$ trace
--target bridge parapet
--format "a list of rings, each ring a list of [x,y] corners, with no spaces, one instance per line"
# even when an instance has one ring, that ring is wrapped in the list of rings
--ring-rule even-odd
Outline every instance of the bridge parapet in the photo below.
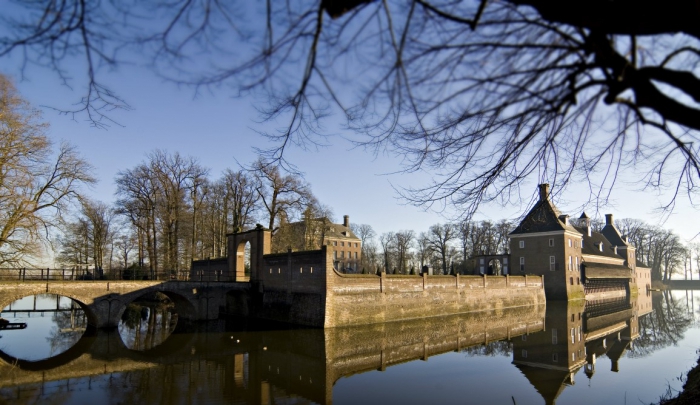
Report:
[[[228,291],[248,289],[248,285],[243,283],[159,281],[18,281],[0,283],[0,305],[2,309],[17,300],[27,296],[39,294],[54,294],[68,297],[76,301],[86,312],[89,325],[99,328],[113,328],[117,326],[122,314],[129,303],[146,294],[160,292],[168,296],[175,304],[175,310],[181,318],[195,321],[217,319],[221,308],[225,306]]]

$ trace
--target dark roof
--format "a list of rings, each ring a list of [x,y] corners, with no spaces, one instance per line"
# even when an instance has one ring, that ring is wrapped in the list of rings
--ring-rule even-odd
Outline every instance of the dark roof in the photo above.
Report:
[[[558,218],[561,214],[555,206],[548,200],[540,200],[535,205],[528,213],[516,228],[510,235],[524,234],[529,233],[535,233],[567,230],[576,231],[573,226],[567,225]]]
[[[616,228],[612,225],[606,224],[604,228],[600,231],[613,245],[620,246],[628,246],[628,244],[624,241]]]
[[[541,368],[523,364],[513,363],[529,381],[542,397],[547,405],[556,403],[556,400],[563,391],[566,385],[571,385],[571,374],[580,369],[581,365],[576,366],[570,371],[559,369]]]
[[[610,242],[602,233],[596,232],[591,232],[591,236],[589,236],[586,227],[575,227],[575,229],[583,235],[583,241],[582,254],[594,255],[615,258],[622,258],[619,254],[615,254],[613,245]],[[603,245],[603,251],[599,250],[599,245],[602,241]]]

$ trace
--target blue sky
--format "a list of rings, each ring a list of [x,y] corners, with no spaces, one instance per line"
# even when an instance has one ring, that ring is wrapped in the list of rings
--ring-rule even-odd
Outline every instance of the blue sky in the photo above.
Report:
[[[80,152],[95,168],[99,183],[87,193],[93,198],[106,202],[114,201],[114,178],[119,171],[133,167],[145,159],[145,155],[157,148],[192,156],[210,169],[210,179],[216,179],[226,167],[237,168],[237,163],[248,164],[257,158],[252,147],[266,147],[268,142],[255,131],[272,130],[283,123],[261,124],[255,106],[262,106],[263,99],[252,96],[234,98],[230,89],[223,88],[198,94],[191,88],[180,87],[159,78],[148,69],[126,64],[111,72],[102,72],[102,79],[115,90],[133,107],[133,111],[116,111],[109,114],[123,126],[113,125],[106,130],[91,127],[82,114],[74,118],[60,114],[48,107],[67,108],[80,98],[83,84],[80,69],[74,71],[73,89],[62,85],[52,71],[30,66],[21,78],[18,60],[7,58],[0,72],[13,78],[22,96],[43,111],[43,117],[51,126],[47,134],[57,143],[63,139],[77,146]],[[338,113],[328,119],[325,126],[332,136],[329,147],[313,150],[291,149],[286,157],[303,172],[319,201],[333,208],[337,222],[347,213],[353,222],[371,224],[379,235],[384,232],[412,229],[419,233],[433,224],[446,221],[458,213],[449,210],[443,213],[446,217],[430,209],[410,206],[400,199],[394,188],[426,185],[430,178],[429,173],[398,173],[401,168],[399,157],[387,155],[376,156],[361,149],[352,149],[352,145],[343,139],[339,123],[342,117]],[[682,195],[674,213],[667,218],[655,212],[655,208],[666,201],[667,196],[635,191],[639,187],[624,181],[633,179],[640,174],[629,172],[623,174],[612,197],[612,205],[601,208],[598,213],[594,207],[585,208],[590,216],[614,213],[616,218],[636,218],[674,230],[686,241],[700,232],[700,226],[690,219],[696,217],[696,212]],[[526,210],[531,196],[537,195],[534,181],[523,188],[524,202],[512,206],[483,205],[476,219],[514,219]],[[575,180],[564,198],[557,201],[559,209],[573,216],[580,215],[580,205],[588,200],[587,189],[578,190]]]

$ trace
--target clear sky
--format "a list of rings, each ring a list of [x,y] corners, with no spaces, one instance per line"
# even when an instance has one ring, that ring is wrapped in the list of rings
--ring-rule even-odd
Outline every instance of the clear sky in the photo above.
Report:
[[[87,193],[94,199],[110,203],[114,201],[115,177],[120,170],[131,168],[144,160],[147,154],[157,148],[195,157],[206,167],[210,168],[210,179],[216,179],[226,167],[237,168],[237,163],[248,164],[257,158],[252,147],[266,147],[268,142],[255,131],[274,128],[273,124],[259,124],[259,116],[254,106],[261,105],[262,99],[253,97],[233,98],[228,88],[196,95],[192,88],[180,88],[157,77],[147,69],[125,65],[113,72],[105,72],[103,78],[133,107],[133,111],[115,111],[110,115],[123,126],[113,125],[107,130],[90,127],[84,116],[68,117],[47,107],[67,108],[81,96],[82,82],[79,71],[75,72],[74,90],[60,84],[54,72],[30,66],[21,79],[18,60],[4,59],[0,72],[12,77],[22,96],[43,111],[43,118],[51,125],[48,134],[56,143],[65,140],[77,146],[80,152],[95,168],[99,183]],[[405,205],[393,188],[425,185],[431,177],[426,173],[395,173],[401,169],[399,157],[384,155],[377,156],[362,150],[356,150],[340,136],[330,138],[331,146],[315,150],[292,149],[287,156],[305,175],[319,201],[333,208],[337,222],[347,213],[352,222],[371,224],[379,235],[384,232],[412,229],[419,233],[435,223],[447,221],[456,212],[446,211],[447,218],[432,210]],[[666,197],[635,191],[639,186],[624,183],[625,179],[634,179],[637,173],[626,172],[612,196],[615,205],[603,207],[596,213],[594,208],[587,209],[590,216],[614,213],[616,218],[636,218],[674,230],[685,242],[700,232],[700,222],[695,221],[697,213],[682,195],[673,214],[666,219],[653,211]],[[525,200],[522,204],[504,207],[496,205],[482,206],[477,219],[515,219],[526,210],[530,197],[536,194],[536,183],[523,188]],[[562,212],[578,217],[580,205],[587,200],[586,190],[578,190],[575,181],[564,198],[556,201]],[[337,124],[342,117],[331,116],[327,124],[329,134],[343,135]]]

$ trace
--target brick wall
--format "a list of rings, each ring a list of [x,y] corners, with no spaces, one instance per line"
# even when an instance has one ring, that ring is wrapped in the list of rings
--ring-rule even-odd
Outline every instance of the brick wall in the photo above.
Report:
[[[332,249],[323,246],[322,250],[265,255],[264,263],[252,285],[250,296],[232,296],[229,300],[229,313],[285,322],[321,327],[368,324],[457,314],[462,313],[537,305],[544,304],[543,278],[538,276],[430,276],[341,274],[333,269]]]

